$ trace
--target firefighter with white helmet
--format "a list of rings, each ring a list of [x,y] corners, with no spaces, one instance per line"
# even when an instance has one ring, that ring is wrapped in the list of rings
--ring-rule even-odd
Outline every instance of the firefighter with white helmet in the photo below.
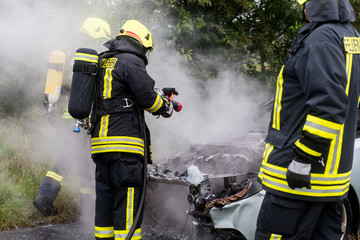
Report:
[[[56,124],[57,131],[60,136],[56,144],[58,148],[57,157],[56,161],[52,169],[47,172],[42,182],[37,196],[32,204],[45,216],[53,215],[57,213],[54,202],[60,191],[64,177],[73,167],[77,167],[80,178],[80,207],[85,201],[89,202],[93,187],[92,185],[93,181],[91,174],[91,159],[89,159],[89,154],[90,144],[85,134],[76,134],[71,131],[71,127],[74,123],[74,119],[67,113],[67,104],[70,90],[71,74],[66,75],[62,80],[65,68],[71,68],[70,63],[65,64],[65,57],[69,62],[74,54],[74,50],[80,45],[90,47],[97,46],[98,42],[106,39],[110,39],[111,30],[109,24],[101,18],[87,18],[79,29],[79,33],[75,40],[77,42],[71,44],[70,49],[66,49],[66,54],[62,51],[55,51],[51,54],[48,73],[46,81],[45,98],[45,105],[48,111],[48,115],[52,123]]]
[[[100,68],[99,84],[96,93],[97,100],[91,118],[94,125],[91,132],[92,144],[92,157],[96,165],[96,199],[95,222],[95,239],[141,239],[141,230],[142,212],[139,208],[144,195],[144,171],[146,164],[151,163],[150,133],[145,124],[143,114],[145,110],[155,115],[161,115],[166,118],[172,116],[173,104],[166,95],[177,94],[175,88],[165,88],[161,90],[154,89],[155,81],[147,74],[146,67],[148,60],[146,54],[153,49],[153,40],[151,32],[141,23],[135,20],[127,20],[116,37],[103,45],[110,49],[99,56]]]

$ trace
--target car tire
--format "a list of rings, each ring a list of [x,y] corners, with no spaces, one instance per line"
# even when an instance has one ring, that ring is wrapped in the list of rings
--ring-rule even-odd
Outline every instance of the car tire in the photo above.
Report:
[[[353,218],[352,210],[350,202],[348,198],[347,198],[343,200],[342,213],[342,225],[341,227],[344,234],[343,235],[341,239],[342,240],[351,240],[356,239],[357,236],[353,236],[352,226]]]

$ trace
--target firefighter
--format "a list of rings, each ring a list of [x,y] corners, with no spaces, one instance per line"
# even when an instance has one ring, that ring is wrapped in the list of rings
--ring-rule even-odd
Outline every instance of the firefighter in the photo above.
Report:
[[[355,20],[355,13],[348,0],[297,0],[303,7],[304,15],[308,22],[299,32],[292,45],[292,50],[286,59],[278,77],[276,92],[262,164],[259,175],[266,192],[257,220],[256,240],[269,239],[310,239],[317,240],[340,239],[343,233],[341,229],[342,217],[342,200],[346,198],[349,190],[357,119],[360,73],[360,36],[350,23]]]
[[[45,216],[53,215],[57,213],[54,202],[60,191],[64,177],[70,170],[77,167],[80,178],[80,209],[83,210],[87,205],[91,205],[91,196],[94,182],[91,170],[91,160],[89,159],[90,141],[85,132],[80,134],[76,134],[71,131],[74,124],[74,120],[69,114],[67,110],[67,104],[70,91],[71,74],[69,70],[62,82],[59,99],[54,102],[51,101],[54,94],[49,94],[45,90],[45,105],[48,110],[49,119],[56,127],[59,140],[56,144],[58,148],[57,159],[52,169],[47,172],[39,188],[38,194],[32,204]],[[81,46],[90,47],[98,46],[99,41],[103,41],[103,39],[110,39],[111,30],[108,23],[99,18],[87,18],[80,28],[70,47],[67,47],[66,54],[68,60],[71,60],[75,52],[74,48]],[[53,81],[57,74],[51,75],[49,69],[47,83]],[[68,62],[69,69],[71,64]]]
[[[131,239],[141,239],[141,226],[142,216],[135,226],[134,220],[137,215],[143,182],[143,170],[144,164],[151,163],[150,135],[148,129],[142,131],[143,112],[145,110],[154,115],[161,115],[167,118],[171,116],[173,108],[172,103],[165,95],[177,91],[173,88],[167,88],[160,90],[154,89],[155,81],[147,74],[146,67],[148,61],[147,54],[153,50],[153,41],[151,32],[141,23],[135,20],[128,20],[122,27],[117,37],[103,44],[110,50],[100,55],[100,65],[101,69],[100,82],[97,92],[98,97],[95,113],[92,117],[94,125],[92,132],[92,157],[96,165],[96,176],[95,239],[125,239],[134,224],[135,229]],[[146,133],[144,138],[142,132]],[[147,157],[143,154],[147,152]],[[148,162],[143,161],[148,158]]]

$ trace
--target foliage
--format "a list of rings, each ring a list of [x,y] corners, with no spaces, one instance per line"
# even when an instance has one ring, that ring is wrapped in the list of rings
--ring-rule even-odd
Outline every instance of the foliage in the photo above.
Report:
[[[56,222],[71,221],[76,219],[76,197],[72,191],[62,191],[56,201],[57,208],[59,209],[60,214],[56,216],[42,217],[38,211],[31,205],[36,196],[41,182],[50,164],[45,164],[45,160],[41,161],[35,161],[35,156],[30,143],[37,138],[36,134],[25,130],[26,128],[23,122],[15,119],[10,118],[0,120],[0,193],[0,231],[9,230],[18,227],[34,226],[37,222],[58,223]]]
[[[302,25],[302,10],[295,0],[187,0],[176,1],[172,0],[159,0],[156,5],[165,12],[167,16],[172,16],[172,32],[169,37],[178,51],[188,60],[186,52],[191,51],[191,61],[187,61],[194,69],[194,76],[203,80],[214,77],[226,66],[231,66],[239,72],[244,73],[265,82],[274,83],[285,58],[289,51],[293,39]],[[351,0],[358,18],[360,18],[360,0]],[[353,25],[360,30],[360,21],[358,20]],[[217,63],[209,64],[209,58],[215,59]]]
[[[298,29],[301,18],[301,9],[296,5],[294,0],[264,0],[260,1],[236,0],[185,0],[181,1],[167,0],[160,0],[157,5],[166,10],[168,15],[173,16],[173,31],[171,35],[171,39],[178,51],[185,52],[192,50],[193,66],[198,72],[204,70],[209,71],[213,74],[198,76],[204,80],[211,76],[216,77],[218,71],[222,70],[226,65],[232,65],[240,72],[249,74],[264,80],[275,78],[283,60]],[[201,59],[205,55],[218,59],[216,64],[208,65]]]

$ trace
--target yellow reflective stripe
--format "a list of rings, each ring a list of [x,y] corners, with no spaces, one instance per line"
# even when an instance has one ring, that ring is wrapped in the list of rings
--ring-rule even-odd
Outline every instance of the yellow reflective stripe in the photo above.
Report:
[[[270,240],[281,240],[282,236],[282,235],[275,234],[271,234]]]
[[[338,185],[346,183],[351,180],[350,179],[351,171],[348,171],[350,172],[339,174],[333,175],[327,174],[311,173],[311,182],[315,184],[328,185]],[[263,167],[263,172],[267,174],[277,178],[286,179],[286,176],[287,168],[281,167],[267,163],[264,163],[262,167]]]
[[[311,179],[312,189],[292,189],[288,187],[286,180],[286,168],[280,167],[266,163],[262,167],[263,174],[262,175],[262,183],[270,188],[285,192],[299,195],[310,196],[330,197],[331,196],[341,196],[348,191],[350,183],[350,178],[351,172],[340,174],[335,175],[323,174],[311,174]]]
[[[325,174],[336,174],[338,170],[335,166],[338,166],[337,162],[340,160],[341,150],[342,137],[343,133],[342,128],[343,130],[343,124],[334,123],[308,114],[303,130],[315,135],[332,140],[330,146],[328,156],[326,162]]]
[[[321,153],[320,153],[314,150],[310,149],[310,148],[303,144],[298,140],[295,143],[295,145],[303,151],[308,154],[316,157],[319,157],[323,154]]]
[[[266,163],[269,156],[272,151],[273,151],[274,147],[274,146],[268,143],[266,143],[265,148],[263,155],[263,159],[264,163]]]
[[[281,105],[283,89],[283,81],[284,83],[283,74],[284,66],[282,66],[282,68],[279,74],[277,81],[277,87],[274,104],[273,118],[273,122],[272,127],[275,129],[280,130],[280,112],[282,107]]]
[[[51,178],[59,182],[61,182],[63,179],[63,177],[52,171],[48,171],[46,175],[46,176]]]
[[[143,147],[144,146],[144,142],[142,139],[134,137],[120,136],[112,136],[114,137],[109,136],[107,137],[102,137],[92,138],[91,141],[93,146],[103,144],[118,144],[116,143],[123,144],[129,144],[141,146]]]
[[[98,63],[98,55],[97,55],[82,53],[79,52],[75,54],[75,56],[74,60],[86,61],[89,62]]]
[[[159,96],[161,95],[157,95],[157,96],[153,105],[149,108],[145,109],[147,111],[151,113],[158,111],[163,104],[163,101],[161,97]]]
[[[118,144],[120,145],[105,145],[93,146],[92,149],[92,154],[98,153],[113,152],[125,152],[137,154],[144,156],[144,148],[135,146]]]
[[[312,115],[308,115],[306,119],[307,122],[312,122],[319,125],[332,129],[336,131],[339,131],[341,128],[342,124],[335,123],[327,120],[316,117]]]
[[[263,167],[261,165],[258,175],[259,179],[263,180],[261,179],[263,179],[263,173],[264,175],[263,171]]]
[[[321,186],[313,185],[312,184],[311,189],[299,188],[293,189],[289,188],[286,181],[277,179],[265,174],[263,174],[263,176],[262,183],[266,186],[273,189],[284,192],[292,194],[295,194],[304,196],[325,197],[329,197],[342,196],[349,190],[350,182],[347,182],[346,184],[334,186],[335,185],[327,186]]]
[[[342,150],[343,143],[344,129],[344,127],[346,126],[342,125],[339,138],[339,142],[337,151],[337,155],[334,164],[334,169],[330,169],[329,171],[331,172],[332,170],[335,174],[338,172],[338,168],[339,168]],[[346,56],[346,70],[347,78],[346,95],[348,95],[350,86],[352,69],[353,61],[353,54],[349,53],[347,53]]]
[[[92,192],[91,188],[81,188],[80,186],[80,194],[91,194]]]
[[[114,237],[114,228],[112,227],[99,227],[95,226],[95,237],[102,238],[109,238]]]
[[[129,230],[114,230],[115,240],[122,240],[126,239],[127,235],[129,232]],[[132,235],[131,240],[136,240],[141,239],[141,228],[139,228],[135,230],[133,236]]]
[[[107,137],[108,130],[109,120],[110,115],[105,115],[101,117],[100,127],[99,134],[100,137]]]
[[[112,74],[113,68],[108,68],[106,69],[105,70],[104,83],[103,98],[105,99],[110,98],[112,97],[111,93],[112,89],[112,84],[113,78]]]
[[[69,113],[67,108],[64,112],[63,116],[62,117],[62,118],[67,119],[73,119],[71,115]]]
[[[345,184],[350,181],[350,179],[351,171],[345,174],[337,174],[335,178],[333,175],[325,175],[315,174],[311,174],[311,183],[315,184],[328,185],[332,185]]]
[[[346,66],[347,82],[346,93],[348,96],[349,91],[351,75],[352,71],[353,59],[353,54],[351,54],[347,53],[346,56]]]
[[[274,147],[274,146],[268,143],[266,143],[265,148],[263,155],[263,160],[262,165],[266,164],[269,156],[272,151],[273,151]],[[263,178],[264,170],[264,169],[261,165],[258,175],[258,176],[261,180]]]
[[[263,163],[263,172],[266,174],[271,175],[278,178],[286,179],[286,176],[287,168],[285,168],[269,164],[270,163]]]
[[[128,188],[127,195],[127,199],[126,216],[126,230],[130,230],[133,223],[134,205],[134,195],[135,189],[133,188]]]

